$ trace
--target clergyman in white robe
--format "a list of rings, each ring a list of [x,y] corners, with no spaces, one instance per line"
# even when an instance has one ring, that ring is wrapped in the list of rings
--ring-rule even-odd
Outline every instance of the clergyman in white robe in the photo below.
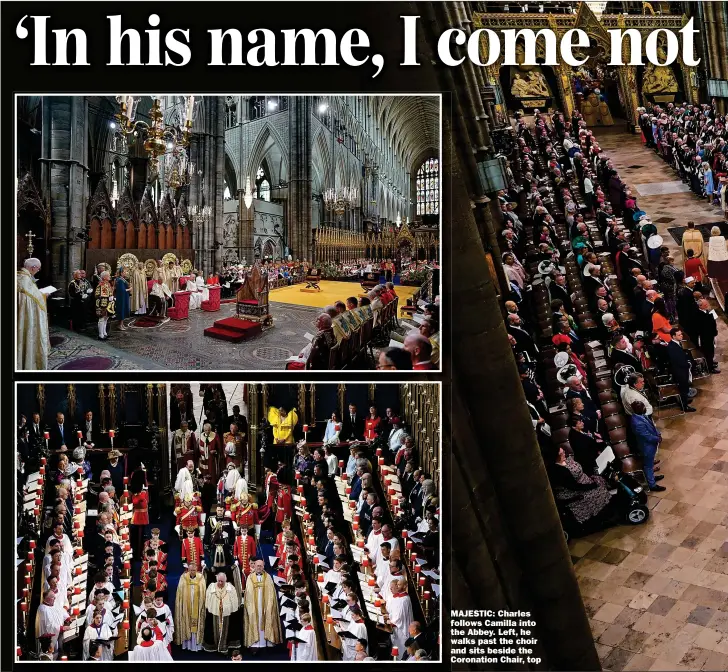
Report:
[[[17,297],[17,369],[22,370],[44,370],[48,368],[48,356],[50,348],[46,296],[40,292],[35,283],[34,275],[40,270],[41,264],[38,259],[31,258],[26,260],[24,268],[18,271],[16,287]]]
[[[397,647],[399,652],[400,658],[406,653],[406,648],[405,643],[409,637],[409,624],[414,621],[412,606],[410,596],[405,592],[407,589],[406,583],[402,581],[397,582],[393,581],[391,586],[392,594],[390,598],[386,600],[386,605],[390,623],[393,629],[391,637],[393,647]],[[400,590],[404,592],[396,592]]]

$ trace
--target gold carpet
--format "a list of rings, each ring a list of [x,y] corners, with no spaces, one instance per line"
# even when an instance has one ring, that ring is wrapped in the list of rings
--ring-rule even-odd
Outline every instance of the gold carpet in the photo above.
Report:
[[[322,308],[333,303],[338,300],[344,301],[349,297],[353,296],[358,298],[363,292],[360,284],[351,282],[328,281],[324,280],[319,283],[322,291],[313,293],[299,291],[307,285],[303,283],[271,290],[269,296],[270,301]],[[399,298],[399,306],[406,305],[406,299],[411,297],[418,288],[413,286],[395,286],[395,290]]]

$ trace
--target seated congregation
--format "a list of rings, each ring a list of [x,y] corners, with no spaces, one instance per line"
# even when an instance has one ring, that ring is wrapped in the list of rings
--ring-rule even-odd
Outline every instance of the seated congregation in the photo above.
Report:
[[[562,518],[575,521],[583,532],[604,524],[614,513],[614,485],[603,478],[605,457],[614,455],[613,468],[636,479],[636,493],[666,490],[656,454],[662,437],[655,423],[656,417],[694,412],[693,399],[699,396],[693,380],[720,373],[714,357],[718,315],[711,306],[706,278],[679,268],[648,214],[639,208],[634,191],[621,180],[611,161],[577,111],[568,121],[560,111],[550,116],[536,111],[532,125],[520,117],[513,130],[510,188],[499,193],[503,222],[503,265],[511,289],[504,306],[506,327],[534,426]]]

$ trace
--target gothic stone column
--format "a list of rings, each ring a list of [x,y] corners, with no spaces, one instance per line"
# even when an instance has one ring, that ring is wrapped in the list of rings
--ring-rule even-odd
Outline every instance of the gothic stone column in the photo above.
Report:
[[[49,251],[50,268],[47,273],[51,283],[59,288],[61,296],[65,294],[73,270],[82,267],[86,245],[71,232],[71,228],[82,231],[86,224],[87,178],[88,169],[86,161],[88,151],[87,140],[87,103],[85,97],[63,96],[59,97],[49,97],[44,100],[43,129],[44,166],[43,173],[43,191],[50,195],[51,223],[51,235],[45,246]]]
[[[310,259],[311,255],[312,184],[311,179],[311,131],[312,97],[290,97],[289,102],[289,144],[290,162],[288,224],[288,244],[294,258]]]

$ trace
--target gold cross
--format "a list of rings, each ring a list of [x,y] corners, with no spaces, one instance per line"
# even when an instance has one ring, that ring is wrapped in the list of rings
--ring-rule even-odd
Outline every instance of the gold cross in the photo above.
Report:
[[[28,240],[27,248],[28,256],[31,257],[33,253],[34,250],[33,239],[37,236],[31,231],[24,235]]]

